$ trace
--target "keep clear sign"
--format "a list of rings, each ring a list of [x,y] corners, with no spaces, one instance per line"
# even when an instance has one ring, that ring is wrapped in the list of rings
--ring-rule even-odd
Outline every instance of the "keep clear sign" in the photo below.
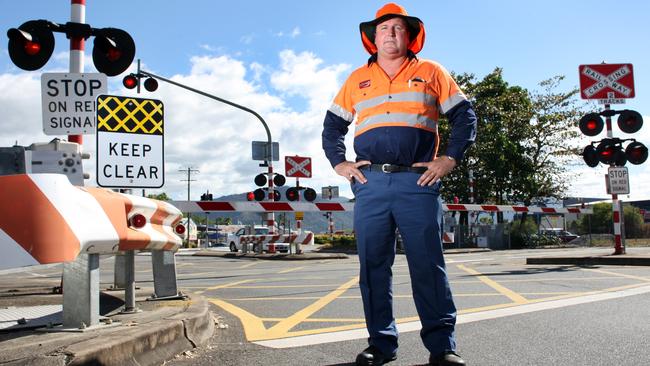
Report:
[[[164,154],[163,103],[157,100],[105,95],[100,95],[97,100],[97,182],[100,187],[159,188],[164,185]]]
[[[46,135],[85,134],[95,133],[96,125],[96,99],[101,94],[105,94],[107,89],[107,76],[102,73],[44,73],[41,77],[42,107],[43,121],[43,130]]]

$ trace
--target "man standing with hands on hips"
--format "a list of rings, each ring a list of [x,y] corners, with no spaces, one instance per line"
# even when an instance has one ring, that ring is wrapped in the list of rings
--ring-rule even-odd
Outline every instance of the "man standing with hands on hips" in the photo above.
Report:
[[[442,209],[439,194],[440,180],[457,165],[476,136],[476,117],[471,105],[448,72],[439,63],[415,57],[424,45],[425,29],[421,20],[408,14],[402,6],[390,2],[377,11],[375,19],[359,24],[363,46],[371,55],[368,63],[351,74],[335,98],[325,117],[322,137],[323,149],[336,173],[350,180],[355,197],[354,223],[360,264],[360,287],[370,345],[357,356],[356,365],[381,365],[397,358],[398,337],[392,305],[392,266],[395,255],[395,233],[396,227],[402,236],[411,278],[413,296],[422,326],[421,339],[430,353],[429,365],[466,365],[457,353],[454,333],[456,311],[448,281],[442,250]],[[451,125],[451,131],[445,154],[437,156],[439,141],[437,130],[439,113],[445,114]],[[356,162],[346,161],[344,139],[351,122],[355,122],[354,143]]]

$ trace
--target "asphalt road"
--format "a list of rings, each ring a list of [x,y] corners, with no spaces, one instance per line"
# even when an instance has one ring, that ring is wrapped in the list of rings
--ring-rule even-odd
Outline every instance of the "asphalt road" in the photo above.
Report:
[[[447,260],[452,289],[459,312],[457,335],[460,354],[472,365],[648,365],[650,360],[650,267],[598,266],[589,267],[525,265],[525,257],[562,254],[567,251],[510,251],[448,255]],[[209,346],[166,363],[172,365],[350,365],[359,351],[367,346],[357,280],[358,263],[355,255],[346,260],[298,261],[277,261],[177,256],[179,287],[209,298],[220,325]],[[412,299],[405,257],[398,254],[394,265],[395,311],[401,332],[398,359],[390,365],[425,365],[429,355],[419,340],[417,316]],[[138,280],[147,281],[149,268],[138,265]],[[573,254],[599,253],[594,249],[571,249]]]

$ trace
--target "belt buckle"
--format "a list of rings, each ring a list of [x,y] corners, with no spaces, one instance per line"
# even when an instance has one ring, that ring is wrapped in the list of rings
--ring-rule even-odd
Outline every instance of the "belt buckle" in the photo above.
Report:
[[[384,173],[393,173],[391,172],[393,171],[389,170],[390,166],[390,164],[383,164],[381,167],[381,171]]]

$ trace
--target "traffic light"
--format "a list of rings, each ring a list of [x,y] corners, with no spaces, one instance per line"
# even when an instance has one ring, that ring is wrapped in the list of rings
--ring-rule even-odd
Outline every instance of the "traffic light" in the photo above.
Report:
[[[630,139],[623,139],[611,137],[607,137],[599,141],[592,141],[590,145],[586,146],[581,154],[586,164],[591,167],[596,167],[599,162],[608,165],[623,166],[628,162],[636,165],[641,164],[647,160],[648,150],[646,146],[632,138]],[[619,114],[617,123],[621,131],[625,133],[633,133],[637,132],[641,129],[643,122],[641,114],[635,111],[629,110],[616,111],[608,109],[600,113],[589,113],[582,117],[579,122],[579,127],[582,133],[588,136],[595,136],[602,132],[604,124],[601,116],[609,117]],[[622,145],[627,141],[632,141],[625,149]]]
[[[45,20],[32,20],[24,23],[17,28],[8,29],[7,35],[9,39],[8,49],[12,62],[21,69],[32,71],[42,68],[47,62],[53,53],[55,42],[53,32],[65,33],[68,39],[87,39],[94,35],[93,61],[97,70],[109,76],[113,76],[123,73],[131,64],[135,55],[135,44],[131,36],[121,29],[111,28],[94,29],[89,24],[69,22],[65,24],[58,24]]]
[[[15,65],[24,70],[31,71],[39,69],[45,65],[53,53],[55,42],[52,30],[49,27],[49,22],[42,20],[34,20],[23,23],[19,28],[12,28],[8,30],[7,35],[9,39],[8,48],[9,54],[12,61]]]
[[[123,79],[123,85],[128,89],[134,89],[140,84],[140,80],[143,76],[139,74],[132,73],[127,75]],[[143,83],[146,90],[150,92],[156,91],[158,87],[158,83],[155,78],[149,77]]]
[[[314,189],[305,187],[292,187],[287,189],[286,193],[288,201],[295,201],[299,200],[300,195],[300,191],[304,191],[304,199],[309,202],[315,201],[316,197],[316,192]]]
[[[638,165],[643,163],[647,160],[648,154],[648,148],[641,143],[636,141],[635,141],[630,144],[626,147],[625,154],[628,161],[633,164]]]
[[[131,36],[126,32],[120,29],[112,28],[97,29],[94,33],[95,37],[92,57],[94,64],[98,71],[104,73],[108,76],[115,76],[120,74],[126,70],[131,64],[135,55],[135,44]]]
[[[642,116],[638,112],[630,110],[621,111],[617,120],[617,124],[622,131],[626,133],[634,133],[640,130],[642,126],[643,122]]]
[[[299,198],[300,193],[300,189],[296,187],[290,187],[292,188],[288,188],[286,192],[287,199],[290,201],[297,201]]]
[[[306,188],[304,194],[305,199],[310,202],[314,201],[316,199],[317,195],[315,190],[311,188]]]
[[[603,129],[604,123],[602,117],[597,113],[589,113],[581,118],[579,122],[579,127],[582,133],[588,136],[595,136],[601,133]]]
[[[268,189],[269,188],[265,187],[263,188],[259,188],[252,192],[248,192],[247,195],[247,200],[250,201],[261,201],[265,200],[267,196]],[[278,190],[274,190],[274,201],[279,201],[281,198],[281,194]]]

